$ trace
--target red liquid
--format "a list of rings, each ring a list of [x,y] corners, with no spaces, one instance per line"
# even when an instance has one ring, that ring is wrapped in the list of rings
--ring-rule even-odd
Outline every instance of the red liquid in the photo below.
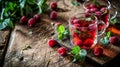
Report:
[[[107,13],[101,16],[101,18],[106,25],[107,28],[109,25],[109,12],[107,12]]]
[[[71,22],[72,23],[70,27],[72,38],[72,42],[74,45],[81,46],[79,47],[85,49],[89,49],[93,46],[91,45],[94,45],[94,42],[96,38],[97,27],[96,29],[97,26],[93,24],[97,24],[95,22],[91,21],[79,20],[82,22],[74,24]],[[93,26],[94,26],[96,27],[90,28],[90,25],[92,27]],[[78,26],[75,24],[80,24]],[[92,24],[92,26],[91,25]]]
[[[107,6],[101,5],[97,6],[92,7],[94,8],[98,8],[97,9],[96,11],[89,11],[88,13],[92,13],[95,14],[95,17],[96,15],[98,20],[102,20],[106,25],[107,28],[109,25],[109,9],[108,11]],[[86,7],[91,7],[89,6],[92,4],[88,5],[85,7],[88,8],[85,10],[89,9],[90,10],[93,8],[89,8]],[[105,12],[102,12],[101,10],[102,8],[106,8]],[[98,11],[102,13],[100,15],[99,12],[97,16],[96,13],[96,12]],[[95,5],[95,4],[94,3],[94,5]],[[106,11],[107,11],[107,12],[106,13]]]

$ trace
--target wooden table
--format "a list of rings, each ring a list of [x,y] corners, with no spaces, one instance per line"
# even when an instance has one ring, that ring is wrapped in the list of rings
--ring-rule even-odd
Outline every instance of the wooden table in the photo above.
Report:
[[[69,5],[69,0],[67,5],[64,4],[62,0],[57,0],[58,2],[58,9],[57,14],[58,12],[58,18],[55,20],[50,20],[49,17],[49,13],[46,13],[42,15],[41,21],[36,24],[35,27],[31,27],[31,28],[26,25],[22,25],[16,24],[15,28],[10,32],[10,30],[6,31],[0,31],[0,58],[1,64],[5,67],[39,67],[93,67],[97,65],[95,64],[90,61],[89,60],[84,62],[85,63],[80,62],[74,63],[72,61],[73,58],[71,56],[67,56],[63,57],[57,54],[56,50],[61,46],[57,46],[53,48],[52,48],[47,45],[47,40],[51,38],[53,33],[54,32],[52,27],[51,22],[59,22],[59,21],[66,25],[67,23],[68,25],[67,21],[69,18],[69,16],[75,13],[82,12],[84,12],[84,10],[81,3],[79,7],[77,7]],[[109,65],[115,66],[120,65],[119,63],[120,61],[119,59],[120,58],[118,54],[118,58],[109,63],[110,64],[106,66],[110,66]],[[28,44],[30,48],[23,50]],[[48,0],[48,3],[52,1],[56,1],[54,0]],[[4,60],[4,65],[3,63]],[[70,6],[72,7],[69,7]],[[113,62],[115,63],[112,63]]]

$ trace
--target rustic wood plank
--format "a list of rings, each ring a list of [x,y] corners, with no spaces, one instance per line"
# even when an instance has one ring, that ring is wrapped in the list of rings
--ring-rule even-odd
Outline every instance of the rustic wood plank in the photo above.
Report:
[[[2,66],[4,59],[4,58],[8,44],[8,42],[10,34],[10,30],[5,30],[7,31],[0,31],[0,66]]]
[[[42,15],[42,17],[41,21],[36,24],[35,27],[31,28],[30,28],[26,25],[20,25],[16,24],[15,28],[12,32],[11,38],[9,43],[9,47],[7,51],[7,53],[5,57],[4,66],[5,67],[9,66],[10,67],[92,67],[95,65],[90,63],[92,61],[87,61],[84,63],[79,62],[77,63],[73,63],[71,62],[73,58],[70,56],[63,57],[57,54],[56,50],[61,46],[57,46],[53,48],[48,47],[47,42],[48,39],[52,37],[51,36],[52,32],[54,32],[50,24],[52,23],[50,22],[56,22],[60,21],[64,24],[68,24],[67,22],[69,18],[69,16],[73,15],[74,13],[83,12],[84,12],[84,9],[82,8],[82,4],[80,4],[80,7],[76,7],[72,6],[72,10],[71,7],[65,6],[62,0],[57,0],[58,4],[58,8],[59,8],[57,12],[58,12],[58,18],[54,21],[49,19],[49,13]],[[23,51],[22,49],[27,45],[30,45],[31,48],[28,49]],[[57,1],[55,0],[48,0],[48,4],[49,3],[52,1]],[[69,1],[71,0],[67,0],[65,1]],[[81,10],[78,10],[79,9]]]

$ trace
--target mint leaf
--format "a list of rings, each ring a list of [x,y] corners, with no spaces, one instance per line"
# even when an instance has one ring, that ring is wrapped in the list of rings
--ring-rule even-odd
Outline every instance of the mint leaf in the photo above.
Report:
[[[26,0],[19,0],[20,4],[20,8],[24,8],[25,4],[26,4]]]
[[[37,6],[38,4],[39,12],[40,14],[48,10],[48,6],[46,2],[48,0],[36,0]]]
[[[78,55],[80,51],[80,47],[78,46],[74,46],[72,49],[71,54]]]
[[[104,46],[108,46],[109,44],[109,38],[108,37],[104,37],[100,39],[100,41]]]
[[[62,33],[58,33],[58,38],[59,40],[63,40],[64,36]]]
[[[71,3],[75,6],[79,6],[79,3],[76,1],[72,1]]]
[[[106,35],[107,35],[108,39],[111,35],[111,32],[109,30]]]
[[[68,29],[64,31],[64,36],[69,36],[70,35],[70,31]]]
[[[57,28],[57,32],[60,33],[62,33],[62,35],[65,31],[65,27],[63,25],[59,25]]]
[[[12,20],[11,22],[10,18],[4,20],[2,21],[1,19],[0,24],[0,30],[2,30],[6,28],[7,27],[13,27]]]
[[[76,62],[80,57],[78,53],[77,56],[76,54],[72,62]]]
[[[118,23],[118,22],[117,18],[114,18],[110,20],[112,22],[110,23],[116,24],[114,23]]]
[[[90,17],[85,19],[87,21],[89,21],[93,19]]]
[[[5,9],[3,8],[2,10],[0,19],[3,20],[4,13]]]
[[[93,0],[93,2],[96,6],[100,6],[100,4],[95,0]]]
[[[31,5],[34,5],[34,3],[35,5],[34,0],[27,0],[27,3]]]
[[[81,61],[84,61],[87,55],[87,51],[85,49],[81,49],[79,53]]]

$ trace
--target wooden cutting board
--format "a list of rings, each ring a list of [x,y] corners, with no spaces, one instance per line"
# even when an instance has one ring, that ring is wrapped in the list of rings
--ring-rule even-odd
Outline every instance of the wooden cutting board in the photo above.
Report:
[[[87,58],[88,59],[89,59],[94,62],[96,62],[96,63],[101,65],[105,65],[113,60],[120,52],[120,47],[113,45],[110,44],[109,46],[105,47],[103,47],[103,55],[98,57],[94,56],[93,51],[94,50],[88,50],[87,53],[88,51]],[[61,41],[57,39],[57,35],[55,35],[54,34],[53,39],[57,40],[58,43],[62,46],[66,47],[71,50],[73,46],[72,45],[70,41],[70,39],[66,39],[62,41]],[[102,47],[100,43],[98,44],[94,47],[99,47],[97,46]]]

